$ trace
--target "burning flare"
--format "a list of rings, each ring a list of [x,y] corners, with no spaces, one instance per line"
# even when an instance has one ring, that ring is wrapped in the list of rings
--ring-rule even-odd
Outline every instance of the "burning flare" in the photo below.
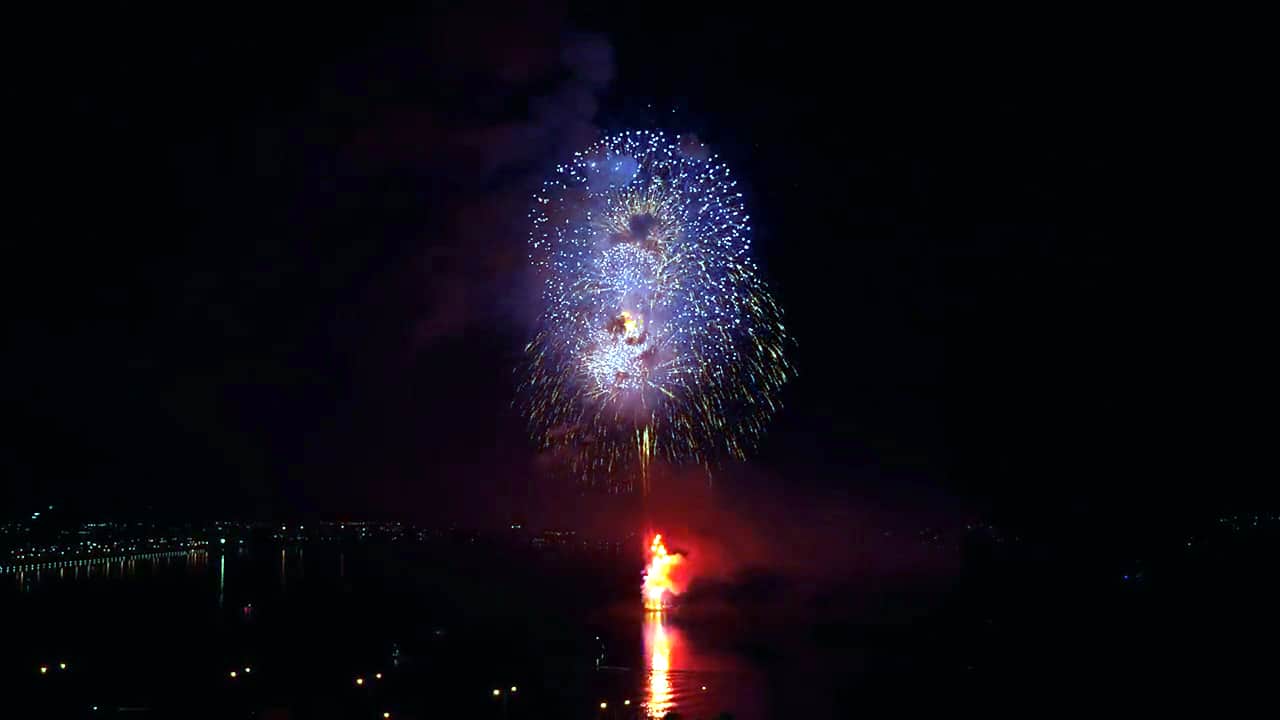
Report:
[[[667,606],[667,596],[677,594],[670,573],[680,560],[680,555],[668,553],[663,543],[661,534],[655,534],[650,546],[650,562],[645,570],[642,591],[645,610],[661,611]]]

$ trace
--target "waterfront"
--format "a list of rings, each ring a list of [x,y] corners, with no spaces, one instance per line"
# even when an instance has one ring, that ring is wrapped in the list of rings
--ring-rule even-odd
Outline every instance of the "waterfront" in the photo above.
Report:
[[[0,595],[6,615],[27,620],[9,632],[5,677],[22,679],[16,690],[23,700],[63,714],[142,712],[158,716],[227,717],[249,712],[284,717],[427,717],[450,711],[466,717],[644,717],[678,709],[702,718],[733,709],[735,717],[753,717],[748,707],[731,708],[742,675],[720,665],[704,665],[673,619],[656,622],[666,635],[661,648],[653,648],[654,617],[626,609],[611,568],[591,555],[504,554],[462,547],[336,547],[293,545],[204,551],[74,563],[12,573]],[[489,591],[490,573],[506,576],[508,593]]]
[[[1248,693],[1264,686],[1237,639],[1273,637],[1274,591],[1257,571],[1275,554],[1276,517],[1256,514],[1222,517],[1167,540],[1145,559],[1110,562],[1108,548],[1082,544],[1031,545],[986,525],[970,527],[963,554],[928,532],[914,540],[917,562],[934,555],[959,561],[953,570],[861,571],[819,578],[760,568],[698,580],[668,613],[644,613],[639,602],[639,557],[590,544],[513,543],[508,536],[439,533],[420,541],[214,542],[209,551],[94,561],[0,575],[0,616],[7,619],[0,662],[3,708],[18,717],[92,717],[127,712],[130,717],[225,718],[503,718],[638,718],[673,711],[683,718],[843,717],[850,708],[936,709],[998,696],[1051,697],[1088,673],[1080,698],[1153,692],[1171,679]],[[1211,668],[1193,659],[1203,651],[1219,659]],[[1186,620],[1215,617],[1213,626]]]

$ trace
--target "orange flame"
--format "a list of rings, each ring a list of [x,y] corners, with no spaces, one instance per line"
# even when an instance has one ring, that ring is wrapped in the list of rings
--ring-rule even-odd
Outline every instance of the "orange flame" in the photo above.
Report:
[[[663,543],[661,534],[655,534],[650,547],[650,561],[645,571],[642,589],[645,610],[663,610],[666,606],[668,595],[675,595],[676,591],[670,573],[680,560],[680,556],[668,553]]]

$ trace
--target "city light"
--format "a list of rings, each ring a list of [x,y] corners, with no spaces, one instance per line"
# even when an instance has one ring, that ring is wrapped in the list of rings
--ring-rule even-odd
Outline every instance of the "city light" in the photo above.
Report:
[[[625,706],[629,706],[631,703],[632,702],[628,699],[629,700],[624,700],[624,704]]]
[[[236,671],[233,670],[229,672],[229,677],[233,679],[237,678],[238,675]]]
[[[390,712],[383,712],[382,716],[384,719],[388,719],[392,716]]]
[[[39,669],[40,674],[47,674],[48,670],[47,666],[41,665]]]
[[[59,662],[59,669],[62,670],[66,670],[67,668],[67,663],[63,662]]]
[[[607,708],[607,702],[602,701],[599,705],[600,709],[603,710]]]
[[[494,689],[491,694],[495,697],[497,697],[501,695],[501,693],[500,689]]]
[[[511,686],[510,691],[512,693],[516,693],[517,691],[517,686]]]
[[[355,684],[358,686],[362,686],[364,683],[364,678],[362,677],[357,677],[355,680]]]
[[[247,674],[251,673],[251,666],[247,666],[243,669],[245,674]]]
[[[382,679],[383,675],[381,672],[375,674],[375,679],[379,679],[378,680]]]

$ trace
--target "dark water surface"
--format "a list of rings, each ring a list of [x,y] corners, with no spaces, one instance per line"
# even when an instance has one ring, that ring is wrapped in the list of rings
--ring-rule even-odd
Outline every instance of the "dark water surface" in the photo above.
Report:
[[[1277,587],[1270,572],[1280,536],[1224,532],[1153,555],[1137,573],[1108,561],[1112,550],[975,543],[956,572],[912,570],[819,578],[748,568],[726,578],[698,577],[667,614],[645,614],[639,607],[640,562],[624,553],[539,551],[511,544],[474,542],[275,545],[62,567],[0,576],[0,717],[349,718],[638,718],[675,711],[683,718],[811,718],[937,714],[1001,708],[1010,716],[1035,716],[1068,702],[1088,711],[1123,701],[1136,708],[1177,707],[1196,694],[1213,698],[1269,698],[1275,666],[1264,653],[1277,643]]]
[[[9,621],[3,660],[11,707],[26,705],[49,716],[254,717],[380,718],[471,717],[660,717],[673,710],[690,719],[730,712],[737,718],[766,717],[752,665],[731,653],[703,651],[678,615],[640,612],[635,569],[615,556],[537,554],[518,549],[459,546],[382,547],[306,545],[189,553],[185,556],[92,563],[0,576],[0,607]]]

